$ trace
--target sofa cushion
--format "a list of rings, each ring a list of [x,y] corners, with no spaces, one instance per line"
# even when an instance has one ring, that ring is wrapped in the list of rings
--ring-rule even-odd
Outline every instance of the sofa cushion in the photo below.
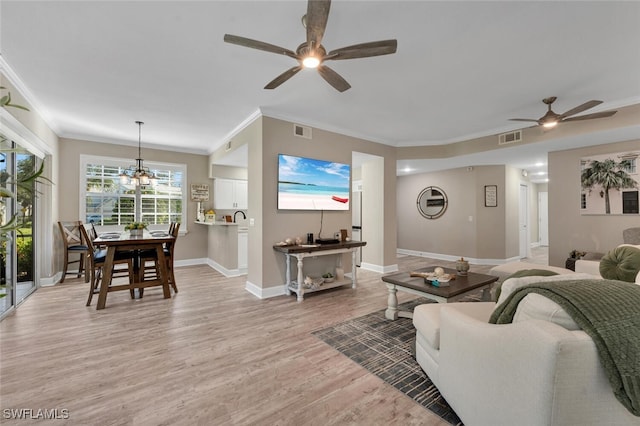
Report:
[[[413,323],[419,334],[423,336],[427,343],[435,349],[439,349],[440,341],[440,309],[438,304],[423,304],[415,307],[413,317]]]
[[[505,281],[512,278],[517,278],[531,276],[549,276],[558,275],[558,273],[550,270],[540,269],[523,269],[512,274],[504,280]],[[496,288],[496,292],[495,299],[498,300],[500,296],[502,284],[501,282]]]
[[[580,330],[581,328],[576,324],[568,313],[556,303],[545,297],[537,294],[529,294],[521,301],[514,316],[513,322],[525,321],[535,319],[543,320],[551,322],[561,326],[569,330]],[[512,293],[519,288],[531,284],[539,282],[562,281],[580,279],[594,279],[593,275],[578,273],[573,274],[539,277],[541,276],[533,276],[509,279],[503,283],[503,290],[496,306],[503,302]]]
[[[543,282],[567,280],[586,279],[594,279],[593,275],[582,273],[572,273],[570,274],[563,274],[552,276],[547,276],[543,277],[537,276],[532,276],[507,279],[502,285],[502,290],[500,297],[497,301],[497,305],[501,303],[513,292],[520,287],[537,282]]]
[[[600,273],[603,278],[631,282],[635,282],[636,278],[640,269],[640,248],[630,245],[622,245],[610,251],[601,259],[599,267]]]
[[[499,277],[499,281],[503,281],[514,273],[522,270],[531,269],[542,269],[552,271],[561,274],[571,274],[575,272],[565,268],[543,265],[526,262],[517,261],[515,262],[511,262],[495,266],[490,270],[489,274]]]
[[[513,319],[514,323],[528,320],[537,319],[548,321],[557,324],[569,330],[579,330],[581,329],[562,307],[553,301],[539,294],[532,293],[524,297],[519,304]]]

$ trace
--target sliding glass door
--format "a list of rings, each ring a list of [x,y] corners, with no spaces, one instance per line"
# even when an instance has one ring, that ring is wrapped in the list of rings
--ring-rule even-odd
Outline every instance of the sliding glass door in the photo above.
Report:
[[[19,304],[36,289],[35,273],[36,269],[34,251],[36,192],[36,180],[29,179],[40,166],[42,160],[31,154],[12,141],[0,134],[0,190],[2,194],[0,201],[0,224],[3,228],[0,237],[0,317]]]

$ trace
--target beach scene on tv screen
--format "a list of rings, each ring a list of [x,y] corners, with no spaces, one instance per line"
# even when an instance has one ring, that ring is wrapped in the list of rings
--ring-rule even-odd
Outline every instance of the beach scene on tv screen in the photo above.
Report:
[[[278,208],[288,210],[349,210],[350,190],[350,166],[346,164],[279,154],[278,181]]]

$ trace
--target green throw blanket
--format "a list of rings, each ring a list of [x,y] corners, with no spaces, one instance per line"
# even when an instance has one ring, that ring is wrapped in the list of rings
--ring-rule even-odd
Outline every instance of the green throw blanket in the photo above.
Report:
[[[499,324],[512,322],[519,302],[529,293],[536,293],[544,296],[559,304],[594,341],[602,364],[607,374],[616,397],[634,416],[640,416],[640,285],[615,280],[570,280],[564,281],[535,283],[516,290],[501,304],[494,311],[489,322]]]

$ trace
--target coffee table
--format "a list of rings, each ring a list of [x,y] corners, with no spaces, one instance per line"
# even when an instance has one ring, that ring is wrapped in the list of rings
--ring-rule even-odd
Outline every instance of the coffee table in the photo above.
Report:
[[[383,275],[382,280],[386,285],[388,289],[388,306],[385,312],[385,318],[395,321],[398,317],[413,318],[413,312],[398,311],[398,303],[396,294],[398,290],[425,297],[440,303],[454,302],[459,300],[473,292],[482,289],[483,291],[483,300],[490,300],[490,296],[489,292],[491,284],[499,279],[495,276],[470,272],[465,276],[457,275],[454,280],[449,281],[449,286],[443,287],[437,287],[425,282],[424,278],[420,277],[411,277],[409,272],[403,272],[384,276]],[[435,266],[417,269],[410,272],[433,272]],[[456,275],[456,270],[448,268],[443,268],[447,274]]]

